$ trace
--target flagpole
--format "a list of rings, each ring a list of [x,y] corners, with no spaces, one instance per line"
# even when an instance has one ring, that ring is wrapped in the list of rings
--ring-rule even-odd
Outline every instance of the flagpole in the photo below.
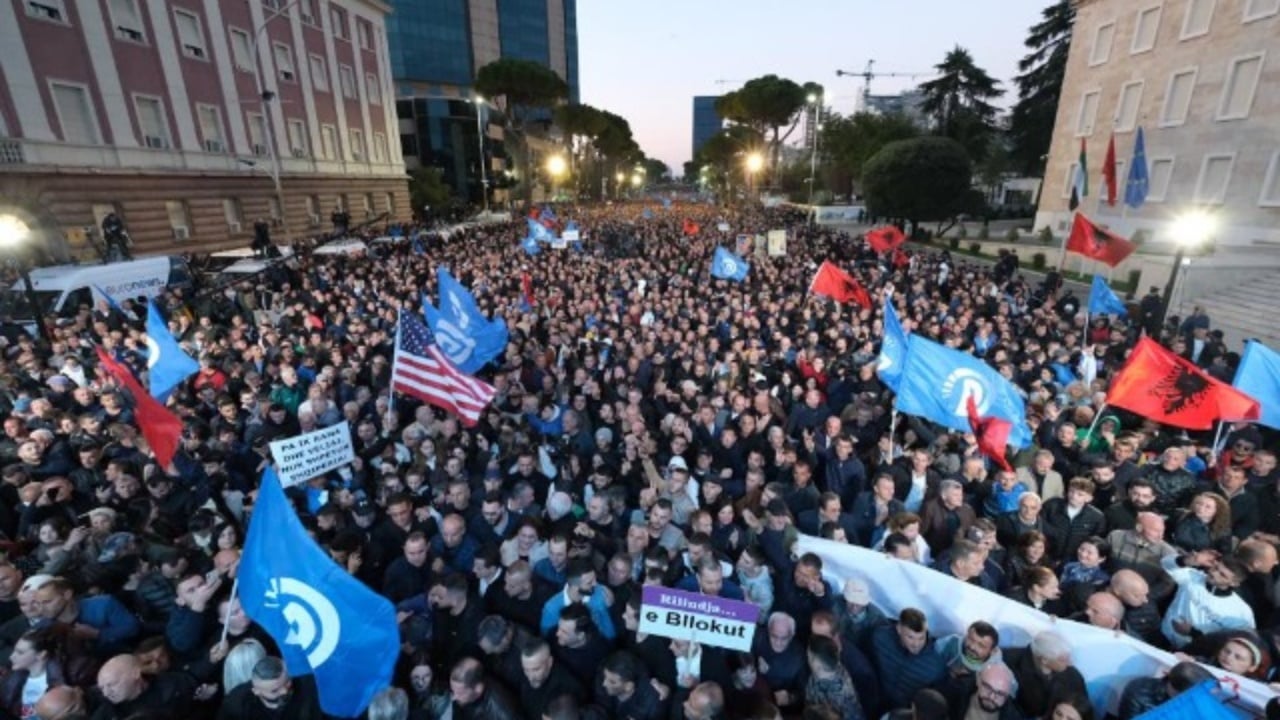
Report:
[[[888,460],[891,464],[895,459],[894,452],[896,445],[895,437],[896,425],[899,414],[895,407],[891,412],[891,422],[889,431],[890,435],[890,447]]]
[[[1081,443],[1087,443],[1090,439],[1101,419],[1107,406],[1105,402],[1098,410]]]
[[[388,408],[384,418],[384,430],[389,433],[395,430],[389,427],[394,409],[394,385],[396,374],[396,370],[398,363],[398,352],[403,322],[402,324],[403,307],[398,311],[397,318],[397,326],[393,348],[392,370],[389,376],[388,389]]]
[[[222,618],[223,626],[219,643],[225,645],[228,637],[229,629],[229,620],[232,610],[233,603],[237,601],[239,581],[239,576],[238,572],[234,580],[228,602],[226,615]]]
[[[1220,450],[1220,445],[1226,424],[1228,424],[1223,420],[1218,420],[1218,427],[1211,449],[1211,456],[1216,463]]]

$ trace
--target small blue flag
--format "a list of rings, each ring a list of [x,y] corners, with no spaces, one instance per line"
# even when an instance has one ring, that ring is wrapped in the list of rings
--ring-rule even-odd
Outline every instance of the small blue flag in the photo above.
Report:
[[[162,402],[166,400],[175,387],[200,369],[199,364],[183,351],[169,331],[165,322],[153,302],[148,301],[148,316],[146,326],[146,342],[148,349],[147,363],[149,371],[149,391],[152,397]]]
[[[900,323],[890,295],[886,292],[884,304],[883,336],[880,353],[877,360],[877,373],[886,386],[896,392],[899,391],[907,347],[908,338]]]
[[[101,287],[95,284],[93,288],[108,304],[109,308],[123,316],[128,317],[128,315],[125,311],[109,293]]]
[[[521,246],[528,255],[535,256],[541,252],[541,248],[538,241],[531,235],[525,237],[521,242]]]
[[[438,267],[437,273],[440,308],[436,308],[424,301],[423,309],[427,322],[441,349],[453,364],[467,374],[473,374],[495,357],[505,351],[510,335],[504,319],[489,320],[479,310],[472,294],[443,267]]]
[[[906,355],[895,405],[899,411],[923,417],[950,429],[967,432],[970,428],[966,401],[972,396],[981,417],[993,416],[1009,421],[1012,425],[1008,442],[1019,449],[1031,445],[1033,436],[1026,422],[1024,402],[1012,385],[995,370],[973,355],[945,347],[916,335],[908,337]]]
[[[647,206],[642,212],[642,217],[647,220],[653,218],[653,212]]]
[[[1260,417],[1257,422],[1268,427],[1280,429],[1280,355],[1259,341],[1250,340],[1247,344],[1233,382],[1234,387],[1251,396],[1259,402],[1261,410]]]
[[[663,208],[669,210],[673,204],[669,198],[663,198],[662,201]]]
[[[569,220],[565,226],[563,231],[568,232],[576,231],[579,229],[577,223],[573,220]]]
[[[266,469],[253,511],[238,574],[239,598],[245,613],[276,641],[291,676],[314,674],[321,708],[327,714],[343,718],[360,716],[376,693],[389,686],[400,651],[400,639],[394,606],[339,566],[310,538],[287,499],[273,468]]]
[[[1088,306],[1089,315],[1111,314],[1121,316],[1127,316],[1127,309],[1124,303],[1115,293],[1101,276],[1095,275],[1093,279]]]
[[[745,280],[750,270],[750,264],[740,257],[717,245],[712,263],[711,274],[714,278],[732,280],[740,282]]]
[[[1133,154],[1130,164],[1125,190],[1124,203],[1134,209],[1140,208],[1146,201],[1149,190],[1149,170],[1146,158],[1144,133],[1142,127],[1137,128]]]

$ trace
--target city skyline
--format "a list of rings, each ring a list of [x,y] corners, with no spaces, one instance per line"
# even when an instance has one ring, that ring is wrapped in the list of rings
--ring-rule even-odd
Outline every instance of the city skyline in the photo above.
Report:
[[[810,0],[777,14],[777,4],[758,0],[742,0],[734,5],[735,17],[724,19],[719,4],[654,0],[641,10],[630,4],[583,2],[578,8],[582,101],[626,117],[643,152],[668,164],[675,175],[682,174],[682,163],[690,159],[691,101],[695,95],[719,95],[740,87],[747,80],[771,73],[797,81],[822,83],[827,92],[826,106],[844,115],[852,111],[864,85],[861,77],[836,77],[835,69],[861,73],[868,59],[876,61],[876,72],[929,72],[956,44],[968,48],[978,64],[1003,83],[1006,95],[998,104],[1008,108],[1017,96],[1014,80],[1028,28],[1037,22],[1050,0],[970,0],[963,4],[940,0],[919,0],[913,3],[874,4],[867,0]],[[891,94],[916,86],[928,76],[915,78],[884,77],[873,80],[872,94]],[[931,18],[927,26],[917,23],[922,16]]]

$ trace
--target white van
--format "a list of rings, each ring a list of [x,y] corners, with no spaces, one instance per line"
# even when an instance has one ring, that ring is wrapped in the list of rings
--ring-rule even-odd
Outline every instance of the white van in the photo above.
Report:
[[[161,256],[97,265],[64,265],[31,269],[30,275],[40,315],[52,313],[64,317],[74,316],[82,305],[93,306],[103,292],[116,302],[140,297],[153,298],[166,288],[191,288],[193,283],[186,261],[178,257]],[[0,299],[0,317],[7,323],[32,324],[33,318],[22,281],[18,280]]]

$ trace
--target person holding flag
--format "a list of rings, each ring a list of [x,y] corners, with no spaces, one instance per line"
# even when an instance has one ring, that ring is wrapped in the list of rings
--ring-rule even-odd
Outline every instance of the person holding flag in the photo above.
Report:
[[[743,282],[750,270],[750,264],[740,257],[717,245],[712,262],[711,274],[713,278],[732,280],[738,282]]]
[[[872,305],[870,297],[865,288],[853,277],[828,261],[824,261],[817,271],[810,285],[810,289],[812,293],[829,297],[839,303],[854,302],[865,308],[870,308]]]

